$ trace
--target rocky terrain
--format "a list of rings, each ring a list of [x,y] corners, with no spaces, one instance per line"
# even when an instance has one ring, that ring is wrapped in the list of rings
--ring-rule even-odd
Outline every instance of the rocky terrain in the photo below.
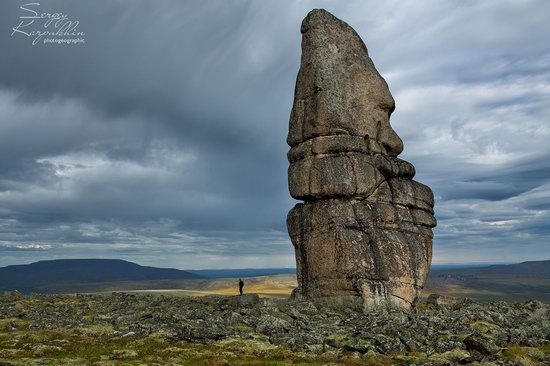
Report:
[[[85,365],[139,364],[156,365],[282,365],[287,364],[320,365],[346,364],[353,365],[444,365],[463,364],[486,365],[542,365],[550,363],[550,305],[534,301],[519,303],[496,302],[483,304],[464,299],[453,304],[420,303],[409,312],[394,308],[374,310],[365,314],[348,309],[323,308],[312,303],[260,298],[256,295],[188,297],[115,293],[108,295],[24,295],[14,292],[0,295],[0,365]]]

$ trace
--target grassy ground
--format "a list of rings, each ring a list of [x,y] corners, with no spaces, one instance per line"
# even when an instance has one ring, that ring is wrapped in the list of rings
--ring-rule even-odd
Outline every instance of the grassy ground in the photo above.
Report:
[[[495,279],[459,281],[437,278],[429,278],[422,293],[422,297],[426,298],[429,294],[434,293],[457,298],[469,297],[481,301],[523,301],[534,299],[545,302],[550,302],[550,280],[546,279],[525,278]],[[113,291],[144,293],[159,293],[178,296],[233,295],[238,294],[238,279],[210,279],[197,281],[157,283],[145,290],[138,283],[128,284],[121,283],[108,289],[102,289],[102,292],[109,293]],[[277,275],[245,278],[245,293],[255,293],[263,297],[276,298],[287,298],[297,285],[295,274],[281,274]]]
[[[219,295],[234,296],[239,294],[232,286],[227,288],[199,290],[167,289],[159,290],[140,290],[126,291],[124,292],[137,293],[142,293],[161,294],[173,296],[196,296]],[[275,288],[260,285],[256,286],[248,286],[246,293],[252,293],[257,294],[261,297],[270,298],[288,298],[292,292],[292,288]]]
[[[243,279],[245,283],[244,292],[257,294],[262,297],[273,298],[288,298],[293,290],[297,285],[295,274],[281,274],[283,275],[263,276]],[[215,279],[213,280],[201,282],[201,286],[193,289],[185,289],[173,288],[169,289],[137,290],[125,291],[123,292],[146,293],[155,293],[178,296],[195,296],[218,295],[226,295],[231,296],[238,295],[238,279]]]

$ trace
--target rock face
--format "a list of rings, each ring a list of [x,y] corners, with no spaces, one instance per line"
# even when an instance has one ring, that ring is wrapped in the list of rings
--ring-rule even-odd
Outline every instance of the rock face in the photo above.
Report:
[[[432,229],[437,224],[433,215],[434,197],[427,186],[412,180],[416,169],[409,163],[396,157],[404,150],[402,141],[390,125],[389,118],[395,107],[394,101],[385,81],[376,70],[365,45],[355,31],[347,24],[326,11],[317,9],[310,12],[302,23],[302,57],[296,85],[287,141],[291,148],[288,154],[289,165],[288,175],[290,195],[306,202],[297,204],[289,213],[287,223],[290,236],[295,249],[299,287],[294,296],[366,309],[381,305],[395,305],[405,308],[411,307],[424,283],[430,266],[432,253]]]

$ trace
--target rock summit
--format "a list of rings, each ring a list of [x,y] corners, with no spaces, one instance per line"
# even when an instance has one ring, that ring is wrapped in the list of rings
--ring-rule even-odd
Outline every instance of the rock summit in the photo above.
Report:
[[[288,178],[291,197],[305,202],[296,205],[288,214],[287,224],[291,240],[295,248],[298,282],[294,297],[365,309],[389,305],[408,308],[414,303],[425,282],[430,266],[432,254],[432,229],[436,224],[433,211],[434,197],[430,188],[413,180],[415,169],[411,164],[396,157],[403,151],[403,142],[390,125],[390,117],[396,106],[386,82],[376,69],[361,38],[350,26],[324,10],[314,9],[306,17],[301,25],[302,41],[301,64],[297,79],[287,141],[290,146]]]

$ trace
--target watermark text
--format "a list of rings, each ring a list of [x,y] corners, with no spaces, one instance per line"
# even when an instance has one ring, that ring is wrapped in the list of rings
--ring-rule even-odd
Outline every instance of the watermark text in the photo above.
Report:
[[[61,12],[40,12],[40,3],[34,2],[24,4],[20,6],[21,14],[18,20],[20,23],[13,27],[11,36],[24,36],[31,40],[32,45],[36,45],[40,43],[47,44],[74,44],[85,43],[85,33],[78,29],[80,21],[71,19],[68,14]]]

